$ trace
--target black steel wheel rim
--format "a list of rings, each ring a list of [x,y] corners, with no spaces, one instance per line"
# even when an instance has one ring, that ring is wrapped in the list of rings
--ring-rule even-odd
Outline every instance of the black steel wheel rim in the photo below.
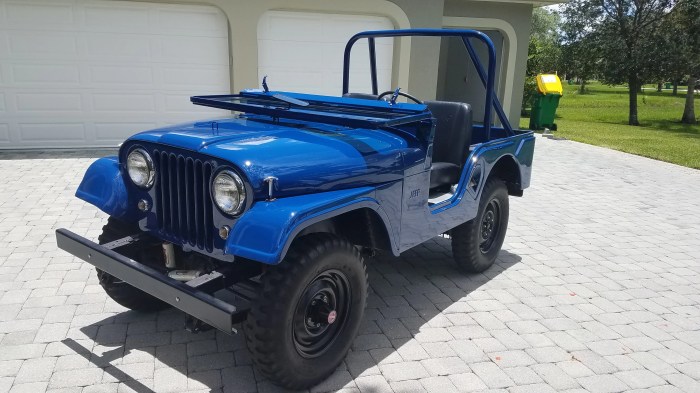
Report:
[[[500,202],[494,198],[487,205],[482,216],[480,228],[480,242],[479,247],[481,252],[485,254],[489,252],[499,235],[501,228],[500,222],[501,210]]]
[[[293,318],[292,329],[293,339],[296,349],[300,355],[306,358],[315,358],[321,356],[330,348],[342,331],[347,321],[351,305],[352,294],[348,279],[341,271],[333,269],[325,271],[317,275],[305,289],[297,304]]]

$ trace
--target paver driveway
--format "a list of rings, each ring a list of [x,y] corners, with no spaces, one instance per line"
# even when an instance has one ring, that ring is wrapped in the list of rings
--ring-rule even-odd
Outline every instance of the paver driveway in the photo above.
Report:
[[[497,389],[513,392],[537,392],[587,390],[597,392],[635,390],[700,392],[700,172],[617,152],[575,143],[538,138],[532,187],[522,199],[512,198],[510,229],[497,265],[482,275],[465,276],[454,270],[448,240],[439,238],[398,258],[383,257],[369,262],[372,291],[363,328],[343,366],[331,378],[311,391],[409,392],[416,391],[446,392]],[[183,317],[174,310],[148,316],[126,311],[105,297],[90,266],[56,249],[53,230],[61,225],[96,239],[106,216],[71,196],[91,158],[65,154],[56,157],[0,155],[0,261],[0,392],[64,391],[68,392],[271,391],[276,389],[254,373],[242,337],[209,332],[195,336],[182,331]]]

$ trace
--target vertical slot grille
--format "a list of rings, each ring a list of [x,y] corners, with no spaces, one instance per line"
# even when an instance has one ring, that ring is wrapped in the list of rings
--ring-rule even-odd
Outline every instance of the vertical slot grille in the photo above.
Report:
[[[156,177],[155,189],[156,211],[159,228],[162,232],[179,239],[184,244],[211,252],[213,251],[213,218],[212,203],[209,191],[209,185],[213,169],[212,164],[208,162],[165,151],[155,151]]]

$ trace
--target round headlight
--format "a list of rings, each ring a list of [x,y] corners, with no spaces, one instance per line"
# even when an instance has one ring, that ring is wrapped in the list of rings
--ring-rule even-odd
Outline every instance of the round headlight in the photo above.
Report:
[[[127,171],[130,178],[134,184],[140,187],[147,188],[153,185],[155,174],[152,160],[149,154],[143,149],[138,148],[130,152],[127,158]]]
[[[245,198],[245,191],[243,183],[240,177],[236,173],[226,170],[221,172],[214,178],[212,190],[215,203],[221,211],[227,214],[234,215],[240,212],[244,206]]]

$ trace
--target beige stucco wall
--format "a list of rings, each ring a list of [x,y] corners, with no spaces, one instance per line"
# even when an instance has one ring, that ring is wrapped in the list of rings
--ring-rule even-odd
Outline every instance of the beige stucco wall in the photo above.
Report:
[[[458,27],[473,27],[496,29],[503,26],[503,22],[512,27],[511,33],[518,37],[516,59],[503,62],[502,76],[511,73],[511,82],[507,87],[501,83],[499,97],[510,97],[504,106],[513,124],[518,122],[527,55],[527,39],[529,32],[532,6],[528,4],[519,4],[457,0],[296,0],[194,0],[184,1],[162,0],[131,0],[167,3],[207,4],[219,7],[229,20],[231,56],[231,90],[235,92],[245,88],[259,86],[257,67],[257,28],[260,17],[268,10],[291,10],[336,13],[347,13],[385,16],[392,20],[396,28],[441,28],[447,18],[461,17],[480,18],[482,23],[477,26],[471,26],[468,20],[461,20]],[[410,51],[396,45],[393,82],[408,80],[408,85],[402,88],[423,98],[434,98],[436,92],[440,46],[426,38],[415,38],[410,40]],[[489,26],[489,20],[501,20],[500,26]],[[455,19],[448,19],[452,25]]]
[[[455,0],[446,0],[444,6],[445,23],[454,24],[464,22],[459,26],[494,30],[498,30],[504,35],[504,43],[499,94],[505,111],[513,125],[517,127],[520,115],[520,108],[523,96],[522,91],[525,79],[527,60],[529,35],[533,6],[529,4],[522,4],[499,2],[487,2]]]

